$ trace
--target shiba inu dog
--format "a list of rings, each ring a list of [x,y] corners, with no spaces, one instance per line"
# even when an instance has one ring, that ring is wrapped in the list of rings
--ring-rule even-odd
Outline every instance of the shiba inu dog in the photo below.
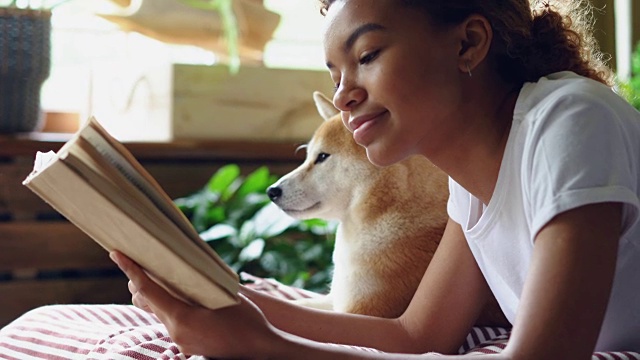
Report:
[[[447,176],[422,156],[415,156],[388,167],[376,167],[368,161],[365,150],[354,141],[351,134],[343,125],[338,112],[327,98],[316,92],[314,98],[317,108],[325,121],[317,130],[307,146],[307,155],[303,164],[282,178],[267,190],[273,202],[289,215],[300,219],[317,218],[339,221],[333,255],[334,269],[330,293],[323,298],[302,301],[307,306],[345,312],[387,317],[399,316],[408,305],[438,245],[447,220],[446,205],[448,195]]]

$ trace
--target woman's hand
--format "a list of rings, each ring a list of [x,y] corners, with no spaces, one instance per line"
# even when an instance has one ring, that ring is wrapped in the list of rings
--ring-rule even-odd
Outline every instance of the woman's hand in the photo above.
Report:
[[[183,353],[226,358],[245,358],[266,355],[267,351],[276,349],[282,340],[272,326],[268,323],[260,310],[250,301],[242,295],[239,305],[216,310],[212,310],[199,306],[190,305],[174,297],[152,280],[135,262],[118,252],[112,252],[110,256],[127,276],[130,280],[129,287],[134,305],[143,310],[154,313],[166,327],[172,339]]]

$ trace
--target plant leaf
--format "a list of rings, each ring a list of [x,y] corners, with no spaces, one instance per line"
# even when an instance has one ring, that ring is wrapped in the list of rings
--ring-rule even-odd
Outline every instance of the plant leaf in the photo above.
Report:
[[[253,193],[242,198],[238,197],[235,197],[226,204],[227,218],[227,222],[238,226],[243,222],[247,221],[253,218],[258,211],[268,203],[270,202],[266,194],[261,193],[259,194]]]
[[[228,237],[236,235],[237,231],[235,227],[225,224],[218,224],[213,226],[204,232],[200,233],[200,237],[205,241],[210,241],[219,240]]]
[[[255,230],[255,223],[250,220],[243,222],[239,229],[238,236],[239,246],[244,247],[246,246],[257,237]]]
[[[257,169],[248,175],[245,179],[241,186],[239,187],[234,196],[244,197],[251,193],[264,193],[268,187],[272,184],[268,168],[263,166]]]
[[[255,226],[254,230],[257,235],[265,238],[269,238],[280,234],[299,221],[298,220],[288,215],[273,203],[270,202],[256,213],[253,219]]]
[[[233,164],[229,164],[222,167],[212,176],[208,183],[206,187],[209,191],[216,193],[221,194],[240,176],[240,169],[238,165]]]
[[[249,262],[258,259],[262,254],[265,247],[265,242],[262,238],[258,238],[249,243],[240,253],[238,257],[239,261]]]

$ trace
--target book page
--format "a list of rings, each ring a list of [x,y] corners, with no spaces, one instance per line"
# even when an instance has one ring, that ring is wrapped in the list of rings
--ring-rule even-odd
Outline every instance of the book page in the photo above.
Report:
[[[50,151],[45,153],[43,152],[37,152],[34,164],[34,171],[38,172],[42,169],[54,159],[56,155],[56,153],[52,151]]]
[[[23,184],[43,170],[52,163],[55,158],[58,157],[56,153],[52,151],[44,152],[37,151],[32,172],[28,175]]]

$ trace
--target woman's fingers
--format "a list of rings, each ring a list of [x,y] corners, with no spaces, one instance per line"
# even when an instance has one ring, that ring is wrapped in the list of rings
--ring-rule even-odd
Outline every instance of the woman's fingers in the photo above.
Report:
[[[140,295],[137,288],[134,283],[130,280],[129,280],[128,284],[128,288],[130,292],[132,295],[132,303],[137,307],[145,311],[149,312],[153,312],[149,306],[149,305],[144,297]]]
[[[113,252],[109,255],[130,280],[128,286],[133,295],[133,303],[139,308],[153,312],[166,327],[171,337],[183,353],[206,355],[218,358],[246,358],[270,349],[276,341],[281,340],[273,327],[268,324],[259,308],[244,295],[240,295],[241,301],[238,305],[216,310],[212,310],[197,306],[192,306],[174,297],[157,283],[136,263],[119,252]]]
[[[140,309],[150,313],[154,313],[153,309],[151,307],[144,297],[138,293],[134,293],[132,296],[132,304]]]
[[[137,292],[137,288],[136,288],[134,283],[130,280],[128,282],[128,290],[133,294]]]
[[[110,253],[111,258],[120,268],[130,280],[128,287],[133,295],[133,301],[134,305],[144,310],[155,313],[162,321],[166,313],[170,313],[181,310],[187,305],[171,295],[148,276],[140,266],[124,255],[116,251]]]

